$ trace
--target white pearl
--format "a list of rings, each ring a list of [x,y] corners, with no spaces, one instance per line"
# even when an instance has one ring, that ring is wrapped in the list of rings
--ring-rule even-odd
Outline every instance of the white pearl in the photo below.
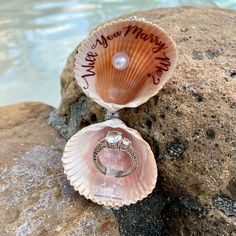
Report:
[[[127,54],[122,52],[119,52],[115,54],[112,59],[112,63],[115,68],[119,70],[123,70],[127,68],[129,64],[129,58]]]

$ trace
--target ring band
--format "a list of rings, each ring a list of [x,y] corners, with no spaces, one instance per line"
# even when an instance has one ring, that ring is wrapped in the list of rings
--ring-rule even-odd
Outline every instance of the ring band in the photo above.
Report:
[[[133,147],[131,146],[131,142],[128,138],[123,138],[121,133],[116,131],[111,131],[107,133],[107,135],[99,139],[98,142],[99,142],[95,148],[93,154],[93,160],[98,170],[104,174],[105,175],[113,175],[116,177],[123,177],[127,176],[131,174],[136,170],[138,163],[137,157]],[[103,149],[107,149],[120,150],[129,154],[132,164],[132,166],[126,170],[117,170],[109,168],[103,165],[99,158],[99,154]]]

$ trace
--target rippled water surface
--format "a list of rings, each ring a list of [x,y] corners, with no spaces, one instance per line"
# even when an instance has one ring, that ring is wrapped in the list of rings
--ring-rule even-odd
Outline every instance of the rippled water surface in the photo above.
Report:
[[[8,0],[10,1],[0,0],[0,71],[0,105],[4,105],[21,101],[41,101],[50,104],[54,106],[58,106],[60,101],[60,86],[59,77],[64,66],[67,57],[81,40],[87,36],[90,30],[100,23],[117,16],[134,11],[166,6],[178,6],[182,4],[190,4],[194,2],[194,5],[203,6],[215,6],[236,9],[236,0],[227,1],[184,1],[132,0],[93,0],[81,1],[69,0],[65,1],[55,0]]]

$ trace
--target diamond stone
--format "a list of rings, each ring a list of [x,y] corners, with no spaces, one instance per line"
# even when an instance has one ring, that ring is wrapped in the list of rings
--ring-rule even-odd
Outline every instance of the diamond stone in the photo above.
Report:
[[[121,133],[114,131],[109,132],[106,136],[105,139],[108,143],[113,144],[118,143],[122,138],[122,137]]]
[[[126,146],[130,145],[130,143],[131,143],[129,139],[125,138],[122,140],[122,144],[124,144]]]

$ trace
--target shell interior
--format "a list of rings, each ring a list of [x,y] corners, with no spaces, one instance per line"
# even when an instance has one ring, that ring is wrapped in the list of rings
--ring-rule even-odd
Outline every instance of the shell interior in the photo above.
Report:
[[[155,95],[163,87],[174,67],[177,57],[175,44],[163,29],[152,23],[147,21],[125,19],[125,20],[112,21],[100,27],[96,30],[92,32],[88,38],[84,40],[78,50],[75,63],[75,76],[79,85],[80,85],[86,95],[89,96],[102,106],[113,112],[125,107],[136,107],[145,102],[151,97]],[[123,69],[117,69],[112,63],[115,55],[120,53],[128,56],[128,66]]]
[[[112,207],[120,207],[124,205],[128,205],[144,198],[151,192],[155,186],[157,177],[157,168],[153,154],[148,143],[145,142],[137,131],[129,128],[121,121],[117,119],[114,119],[86,127],[78,132],[67,142],[62,160],[65,172],[71,184],[80,194],[93,201],[99,204]],[[101,137],[105,136],[108,131],[117,131],[121,133],[123,137],[128,138],[132,143],[132,145],[137,155],[138,163],[137,169],[131,174],[125,177],[118,178],[111,175],[105,175],[98,170],[93,161],[93,151],[98,142]],[[130,159],[128,154],[119,150],[114,150],[108,149],[100,152],[100,161],[106,166],[118,169],[124,169],[129,168],[131,164]]]

